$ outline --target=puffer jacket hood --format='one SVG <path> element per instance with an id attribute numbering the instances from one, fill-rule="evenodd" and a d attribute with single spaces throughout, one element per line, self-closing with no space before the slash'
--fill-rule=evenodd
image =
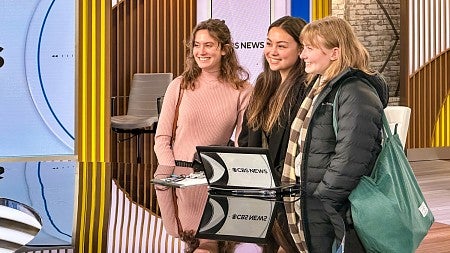
<path id="1" fill-rule="evenodd" d="M 384 78 L 380 73 L 376 72 L 375 74 L 371 75 L 364 72 L 358 69 L 349 68 L 345 70 L 331 81 L 330 84 L 333 85 L 336 80 L 344 80 L 348 78 L 352 78 L 357 77 L 361 78 L 364 80 L 373 87 L 375 88 L 382 103 L 384 108 L 388 105 L 389 97 L 389 88 Z"/>
<path id="2" fill-rule="evenodd" d="M 388 105 L 389 95 L 389 88 L 383 76 L 379 73 L 372 75 L 367 74 L 359 70 L 358 69 L 357 74 L 357 75 L 361 75 L 361 77 L 367 80 L 376 90 L 379 96 L 384 108 Z"/>

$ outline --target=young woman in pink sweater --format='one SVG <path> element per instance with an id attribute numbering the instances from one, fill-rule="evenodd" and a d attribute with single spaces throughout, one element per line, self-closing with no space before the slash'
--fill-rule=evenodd
<path id="1" fill-rule="evenodd" d="M 248 82 L 248 74 L 238 62 L 229 30 L 224 21 L 214 19 L 210 19 L 200 23 L 194 28 L 188 45 L 189 51 L 185 64 L 186 68 L 182 75 L 174 79 L 166 91 L 163 105 L 156 132 L 154 148 L 159 164 L 154 177 L 159 178 L 174 174 L 189 174 L 193 172 L 191 165 L 198 145 L 227 145 L 236 128 L 235 136 L 239 136 L 243 117 L 253 87 Z M 181 189 L 177 188 L 161 189 L 157 187 L 157 198 L 165 228 L 170 235 L 180 238 L 186 242 L 187 252 L 218 252 L 218 242 L 204 239 L 196 240 L 193 236 L 198 227 L 208 195 L 207 186 L 195 186 Z M 174 140 L 172 134 L 173 124 L 176 113 L 177 102 L 180 95 L 179 111 Z M 176 207 L 173 200 L 173 190 L 176 196 Z"/>

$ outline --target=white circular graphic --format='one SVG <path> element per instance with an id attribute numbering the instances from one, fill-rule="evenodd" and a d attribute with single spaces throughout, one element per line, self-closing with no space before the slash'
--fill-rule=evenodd
<path id="1" fill-rule="evenodd" d="M 74 54 L 75 34 L 74 13 L 74 1 L 41 0 L 38 4 L 31 18 L 26 39 L 25 52 L 25 70 L 28 85 L 34 105 L 42 119 L 56 138 L 72 150 L 74 149 L 74 101 L 75 67 Z"/>

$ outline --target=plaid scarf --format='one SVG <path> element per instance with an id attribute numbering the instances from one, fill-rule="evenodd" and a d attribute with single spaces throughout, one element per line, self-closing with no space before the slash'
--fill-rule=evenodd
<path id="1" fill-rule="evenodd" d="M 306 135 L 308 125 L 311 112 L 310 108 L 313 103 L 314 97 L 323 89 L 324 85 L 320 81 L 318 77 L 312 88 L 302 103 L 296 116 L 291 126 L 289 141 L 283 169 L 281 181 L 286 184 L 296 184 L 295 163 L 295 159 L 298 153 L 299 153 L 300 158 L 303 151 L 304 135 L 302 139 L 299 150 L 298 147 L 298 141 L 300 137 L 300 132 Z M 295 196 L 284 197 L 286 214 L 290 232 L 297 247 L 300 252 L 308 252 L 307 246 L 305 240 L 302 222 L 302 217 L 300 217 L 296 214 L 294 205 L 296 198 Z"/>

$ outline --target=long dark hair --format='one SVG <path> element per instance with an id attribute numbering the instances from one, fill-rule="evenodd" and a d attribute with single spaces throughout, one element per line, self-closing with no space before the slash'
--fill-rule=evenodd
<path id="1" fill-rule="evenodd" d="M 286 79 L 282 84 L 279 71 L 272 71 L 266 59 L 264 57 L 264 70 L 257 78 L 251 100 L 249 104 L 247 112 L 248 126 L 252 129 L 256 129 L 260 128 L 266 132 L 270 132 L 275 124 L 280 123 L 280 118 L 288 116 L 289 111 L 282 112 L 284 101 L 290 98 L 290 102 L 294 101 L 296 94 L 290 94 L 294 85 L 298 83 L 303 83 L 305 79 L 304 64 L 303 60 L 299 57 L 291 69 Z M 301 32 L 306 23 L 303 19 L 290 16 L 285 16 L 271 23 L 268 29 L 268 33 L 273 27 L 279 27 L 288 33 L 295 40 L 300 50 L 302 47 L 299 38 Z"/>

